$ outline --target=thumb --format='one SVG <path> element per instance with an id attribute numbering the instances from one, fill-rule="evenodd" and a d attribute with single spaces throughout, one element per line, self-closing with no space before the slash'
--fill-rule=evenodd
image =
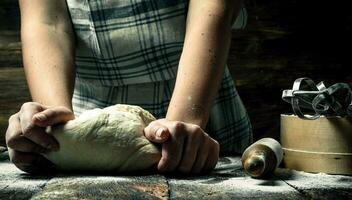
<path id="1" fill-rule="evenodd" d="M 66 123 L 66 122 L 75 118 L 73 112 L 69 109 L 65 107 L 60 107 L 55 107 L 49 108 L 41 112 L 35 114 L 32 118 L 34 124 L 41 127 L 45 127 L 54 125 L 62 123 Z"/>
<path id="2" fill-rule="evenodd" d="M 170 134 L 168 128 L 167 128 L 163 126 L 150 124 L 144 129 L 144 134 L 146 138 L 152 142 L 158 143 L 162 143 L 166 141 L 169 137 Z"/>

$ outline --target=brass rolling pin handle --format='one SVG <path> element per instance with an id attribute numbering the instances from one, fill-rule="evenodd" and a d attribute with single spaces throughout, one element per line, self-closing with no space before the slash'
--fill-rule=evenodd
<path id="1" fill-rule="evenodd" d="M 271 138 L 263 138 L 254 143 L 247 148 L 244 152 L 241 159 L 243 168 L 247 174 L 254 178 L 263 178 L 267 177 L 272 174 L 282 161 L 283 155 L 283 151 L 280 143 L 275 140 Z"/>

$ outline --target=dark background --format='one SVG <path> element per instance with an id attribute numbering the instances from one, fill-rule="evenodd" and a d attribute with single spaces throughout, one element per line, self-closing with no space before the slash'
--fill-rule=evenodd
<path id="1" fill-rule="evenodd" d="M 309 77 L 318 82 L 323 80 L 329 83 L 342 82 L 352 82 L 351 61 L 351 38 L 352 14 L 347 3 L 326 3 L 321 1 L 289 0 L 247 0 L 246 5 L 249 14 L 248 24 L 245 30 L 234 32 L 228 63 L 240 94 L 248 110 L 253 126 L 255 139 L 268 136 L 278 138 L 280 125 L 279 119 L 280 113 L 291 112 L 290 106 L 281 100 L 281 90 L 290 88 L 294 80 L 299 77 Z M 20 108 L 21 104 L 30 99 L 23 72 L 21 58 L 21 46 L 19 36 L 19 17 L 18 4 L 16 0 L 0 0 L 0 145 L 4 145 L 4 134 L 6 130 L 8 117 Z"/>

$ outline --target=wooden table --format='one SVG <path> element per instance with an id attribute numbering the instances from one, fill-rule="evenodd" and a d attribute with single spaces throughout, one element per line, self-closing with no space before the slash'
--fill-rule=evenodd
<path id="1" fill-rule="evenodd" d="M 245 174 L 241 166 L 240 157 L 222 157 L 216 168 L 210 175 L 190 177 L 166 176 L 155 174 L 135 176 L 122 176 L 72 175 L 62 174 L 54 177 L 44 176 L 32 176 L 22 172 L 8 161 L 0 161 L 0 199 L 103 199 L 352 199 L 352 176 L 331 175 L 323 174 L 313 174 L 278 168 L 275 173 L 270 179 L 266 180 L 253 179 Z"/>

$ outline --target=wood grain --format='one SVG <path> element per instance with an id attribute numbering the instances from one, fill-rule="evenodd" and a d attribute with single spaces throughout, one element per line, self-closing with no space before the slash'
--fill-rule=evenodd
<path id="1" fill-rule="evenodd" d="M 305 120 L 292 115 L 281 115 L 281 143 L 284 150 L 284 156 L 283 163 L 287 168 L 309 172 L 317 172 L 337 174 L 348 174 L 352 175 L 352 135 L 350 132 L 352 129 L 352 118 L 332 117 L 321 117 L 315 120 Z"/>
<path id="2" fill-rule="evenodd" d="M 291 200 L 326 199 L 351 199 L 352 191 L 351 185 L 352 181 L 352 176 L 331 176 L 324 174 L 314 174 L 306 173 L 280 168 L 276 170 L 274 176 L 266 179 L 254 179 L 245 174 L 241 165 L 240 157 L 221 157 L 215 169 L 212 173 L 199 176 L 189 176 L 171 175 L 173 176 L 150 175 L 126 176 L 105 174 L 104 176 L 97 174 L 59 174 L 51 176 L 32 176 L 19 171 L 14 165 L 7 162 L 0 162 L 0 199 L 89 199 L 93 200 L 98 199 L 172 199 L 178 200 L 185 199 L 243 199 L 260 200 L 265 199 L 276 200 L 287 199 Z"/>
<path id="3" fill-rule="evenodd" d="M 27 85 L 24 77 L 24 73 L 23 68 L 0 68 L 0 87 L 1 85 L 0 94 L 0 146 L 5 144 L 4 139 L 5 132 L 7 128 L 8 124 L 8 119 L 10 115 L 18 111 L 23 102 L 29 101 L 30 97 Z"/>

